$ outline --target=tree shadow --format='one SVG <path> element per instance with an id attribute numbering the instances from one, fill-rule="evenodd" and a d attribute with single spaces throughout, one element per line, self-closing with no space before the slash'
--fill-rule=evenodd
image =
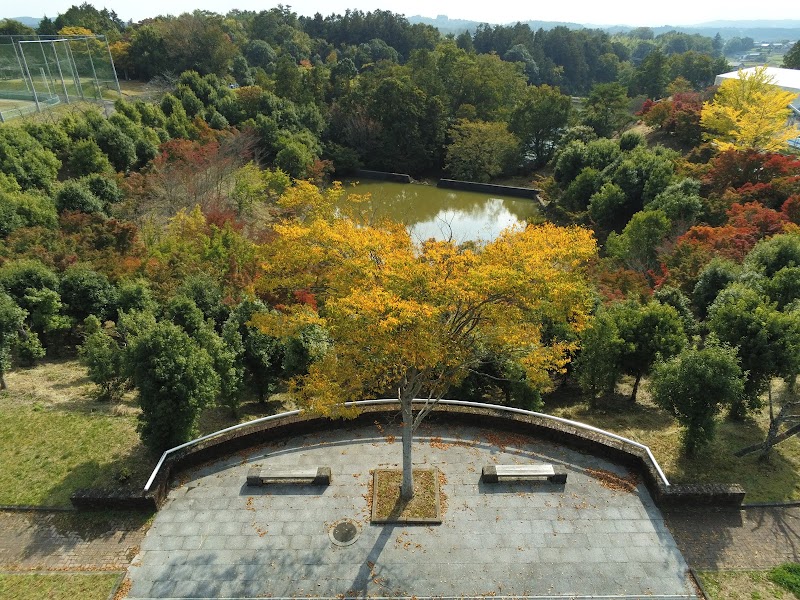
<path id="1" fill-rule="evenodd" d="M 141 492 L 156 463 L 156 459 L 140 444 L 131 449 L 129 453 L 116 460 L 102 464 L 95 460 L 86 461 L 71 468 L 64 478 L 52 482 L 40 504 L 47 506 L 62 506 L 70 504 L 70 497 L 78 488 L 98 488 L 108 490 L 121 495 L 136 495 Z"/>
<path id="2" fill-rule="evenodd" d="M 100 511 L 88 513 L 71 512 L 31 513 L 27 518 L 26 545 L 19 555 L 20 560 L 30 563 L 51 561 L 55 558 L 60 559 L 84 548 L 87 543 L 93 542 L 112 541 L 121 552 L 127 546 L 125 558 L 130 561 L 137 551 L 142 528 L 148 525 L 153 515 L 147 512 L 109 511 Z M 85 559 L 89 564 L 93 560 L 107 560 L 103 550 L 99 550 L 99 554 L 92 553 Z M 109 549 L 105 554 L 113 554 L 115 549 Z"/>
<path id="3" fill-rule="evenodd" d="M 565 418 L 587 423 L 610 431 L 617 432 L 630 428 L 658 431 L 675 425 L 674 418 L 665 411 L 654 404 L 646 397 L 639 397 L 636 402 L 631 402 L 629 395 L 619 388 L 614 394 L 598 399 L 591 405 L 577 387 L 570 385 L 564 385 L 544 397 L 544 412 Z"/>
<path id="4" fill-rule="evenodd" d="M 670 507 L 662 510 L 666 525 L 688 565 L 693 568 L 714 570 L 725 567 L 727 550 L 733 543 L 733 531 L 741 529 L 743 523 L 742 514 L 738 507 L 721 508 L 706 506 L 690 506 L 688 507 Z"/>
<path id="5" fill-rule="evenodd" d="M 198 430 L 201 436 L 244 422 L 271 415 L 278 414 L 284 410 L 284 402 L 276 400 L 269 400 L 262 402 L 255 399 L 249 399 L 241 403 L 235 416 L 228 407 L 220 406 L 210 407 L 201 412 L 198 423 Z"/>
<path id="6" fill-rule="evenodd" d="M 796 499 L 797 491 L 800 487 L 800 474 L 797 470 L 796 462 L 783 453 L 785 448 L 775 447 L 768 460 L 761 460 L 757 452 L 740 458 L 734 455 L 735 450 L 763 438 L 763 430 L 754 422 L 749 420 L 741 423 L 726 422 L 720 425 L 717 435 L 711 443 L 691 456 L 681 452 L 676 457 L 672 478 L 675 482 L 698 483 L 739 483 L 748 492 L 744 502 L 783 501 Z"/>
<path id="7" fill-rule="evenodd" d="M 375 575 L 375 568 L 384 549 L 387 543 L 393 536 L 396 525 L 392 524 L 381 525 L 381 530 L 375 542 L 362 563 L 357 574 L 346 592 L 346 596 L 351 597 L 366 597 L 370 595 L 370 584 L 378 581 Z"/>

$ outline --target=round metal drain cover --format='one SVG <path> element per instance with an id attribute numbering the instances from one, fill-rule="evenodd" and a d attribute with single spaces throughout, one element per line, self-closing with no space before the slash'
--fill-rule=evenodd
<path id="1" fill-rule="evenodd" d="M 329 537 L 334 544 L 340 546 L 346 546 L 354 543 L 357 539 L 360 533 L 356 523 L 348 519 L 344 519 L 336 523 L 329 531 Z"/>

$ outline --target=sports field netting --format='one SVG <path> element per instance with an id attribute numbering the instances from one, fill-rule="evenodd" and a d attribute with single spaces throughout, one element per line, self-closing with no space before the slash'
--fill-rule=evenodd
<path id="1" fill-rule="evenodd" d="M 0 36 L 0 120 L 42 110 L 61 103 L 70 103 L 77 100 L 101 100 L 113 93 L 120 94 L 119 85 L 107 41 L 104 36 Z"/>

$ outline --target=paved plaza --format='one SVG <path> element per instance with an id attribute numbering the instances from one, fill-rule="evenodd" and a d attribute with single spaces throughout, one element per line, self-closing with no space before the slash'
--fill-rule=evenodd
<path id="1" fill-rule="evenodd" d="M 627 471 L 606 461 L 531 438 L 464 426 L 422 425 L 414 445 L 414 465 L 439 467 L 446 507 L 441 525 L 370 525 L 368 511 L 370 470 L 399 464 L 401 448 L 398 427 L 377 425 L 362 427 L 345 427 L 298 437 L 236 455 L 184 475 L 157 516 L 128 572 L 132 585 L 127 598 L 398 597 L 532 596 L 543 597 L 695 597 L 686 564 L 643 484 L 630 493 L 600 480 L 604 471 L 627 477 Z M 479 476 L 484 464 L 517 464 L 548 461 L 568 471 L 567 484 L 535 483 L 483 484 Z M 330 466 L 333 480 L 329 487 L 274 485 L 261 488 L 245 486 L 247 471 L 254 466 L 310 467 Z M 349 546 L 334 545 L 329 531 L 345 518 L 358 525 L 358 537 Z"/>

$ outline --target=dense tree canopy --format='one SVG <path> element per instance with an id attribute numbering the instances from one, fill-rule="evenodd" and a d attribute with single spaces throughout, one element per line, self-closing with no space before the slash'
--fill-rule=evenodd
<path id="1" fill-rule="evenodd" d="M 787 155 L 753 114 L 753 107 L 771 108 L 768 94 L 737 104 L 736 94 L 703 89 L 728 68 L 719 55 L 723 41 L 674 31 L 659 35 L 646 28 L 612 35 L 599 30 L 485 25 L 451 38 L 385 10 L 299 18 L 289 7 L 218 14 L 201 11 L 122 24 L 113 13 L 82 5 L 42 24 L 40 32 L 106 33 L 119 75 L 147 80 L 154 100 L 117 100 L 113 112 L 77 107 L 0 127 L 0 296 L 9 325 L 0 357 L 18 365 L 79 350 L 104 399 L 116 399 L 133 384 L 145 409 L 142 432 L 156 449 L 190 437 L 201 406 L 223 405 L 235 412 L 248 399 L 264 400 L 294 380 L 293 393 L 314 410 L 334 412 L 333 403 L 374 394 L 438 399 L 443 393 L 545 410 L 557 374 L 569 384 L 572 373 L 595 406 L 629 375 L 635 387 L 655 369 L 690 382 L 701 378 L 689 368 L 711 362 L 712 332 L 729 344 L 747 372 L 746 395 L 729 406 L 742 417 L 774 377 L 792 378 L 800 368 L 799 284 L 800 162 Z M 413 242 L 401 225 L 357 218 L 332 180 L 360 167 L 487 181 L 503 178 L 541 189 L 541 218 L 564 225 L 522 226 L 486 243 Z M 663 400 L 664 409 L 685 422 L 699 445 L 717 412 L 688 393 Z M 704 102 L 704 122 L 713 144 L 700 143 Z M 746 50 L 752 39 L 729 44 Z M 698 339 L 682 354 L 688 335 Z"/>

